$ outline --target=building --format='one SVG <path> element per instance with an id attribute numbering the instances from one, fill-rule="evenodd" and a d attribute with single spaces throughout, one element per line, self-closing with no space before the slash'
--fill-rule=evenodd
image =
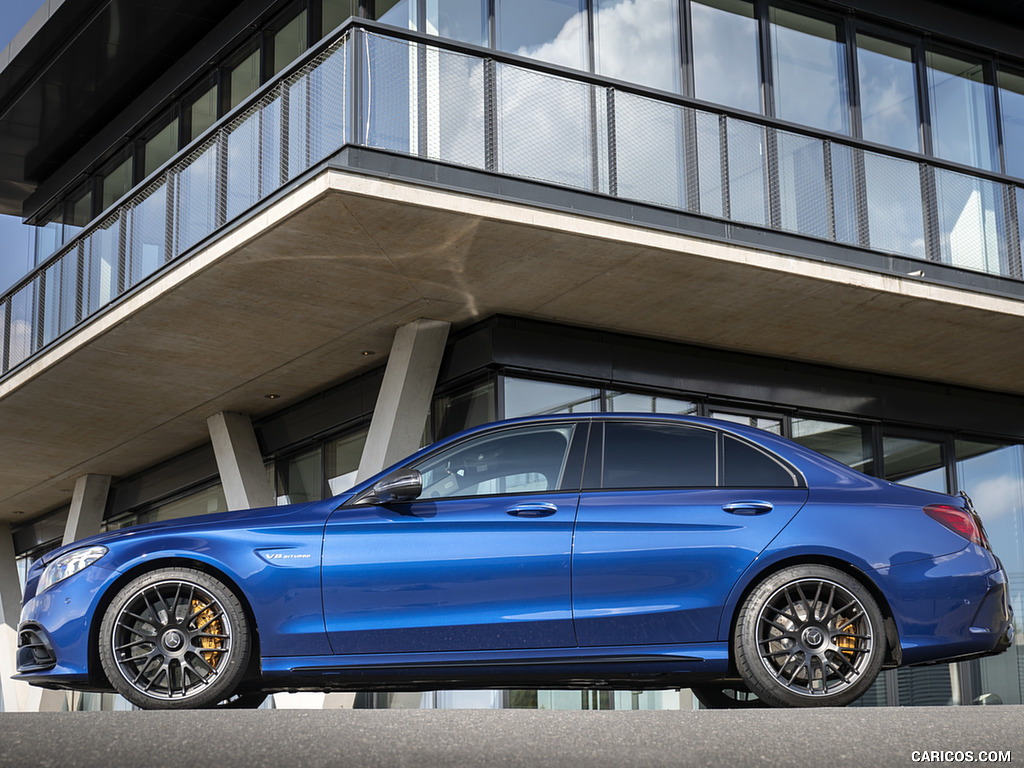
<path id="1" fill-rule="evenodd" d="M 17 618 L 19 573 L 47 548 L 104 528 L 282 500 L 319 499 L 428 440 L 492 418 L 561 410 L 644 410 L 698 413 L 739 420 L 785 434 L 871 474 L 972 495 L 1011 578 L 1016 616 L 1024 616 L 1024 358 L 1013 339 L 1024 332 L 1024 63 L 1019 46 L 1024 12 L 999 2 L 716 0 L 218 0 L 157 4 L 139 0 L 66 0 L 46 5 L 0 59 L 0 212 L 19 216 L 33 229 L 34 266 L 0 295 L 0 589 L 7 675 Z M 864 704 L 1021 703 L 1024 687 L 1023 631 L 1015 648 L 998 657 L 950 666 L 888 672 Z M 690 706 L 686 695 L 517 692 L 376 698 L 364 704 L 626 707 Z M 6 707 L 60 706 L 25 692 L 4 679 Z"/>

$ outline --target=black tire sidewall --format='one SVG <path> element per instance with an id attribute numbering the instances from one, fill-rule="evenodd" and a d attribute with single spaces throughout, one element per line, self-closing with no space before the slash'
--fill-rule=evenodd
<path id="1" fill-rule="evenodd" d="M 190 568 L 168 567 L 150 571 L 132 580 L 121 589 L 107 607 L 101 621 L 98 640 L 99 657 L 103 670 L 112 686 L 131 703 L 143 709 L 193 709 L 211 707 L 231 696 L 246 674 L 251 650 L 251 637 L 246 613 L 237 597 L 223 582 L 206 572 Z M 223 668 L 219 670 L 215 681 L 193 695 L 182 698 L 167 699 L 147 696 L 126 680 L 115 659 L 113 634 L 117 617 L 125 607 L 141 590 L 164 581 L 179 581 L 193 584 L 211 594 L 223 608 L 231 628 L 231 652 Z"/>
<path id="2" fill-rule="evenodd" d="M 743 603 L 737 619 L 733 636 L 733 651 L 737 669 L 749 688 L 767 705 L 786 707 L 845 706 L 861 697 L 876 679 L 886 656 L 886 636 L 882 614 L 874 597 L 860 581 L 846 572 L 829 566 L 819 565 L 799 565 L 785 568 L 767 577 L 751 591 Z M 850 686 L 836 693 L 815 696 L 799 694 L 779 684 L 775 678 L 765 667 L 757 650 L 757 618 L 766 601 L 781 588 L 788 584 L 804 579 L 820 579 L 835 582 L 855 596 L 864 607 L 873 634 L 873 651 L 870 659 L 857 680 Z"/>

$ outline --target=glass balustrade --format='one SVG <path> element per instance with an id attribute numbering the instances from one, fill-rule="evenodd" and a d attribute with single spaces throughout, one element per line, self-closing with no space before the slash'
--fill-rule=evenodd
<path id="1" fill-rule="evenodd" d="M 671 96 L 607 83 L 600 78 L 386 28 L 361 20 L 309 52 L 305 60 L 286 69 L 133 190 L 115 200 L 99 218 L 76 233 L 0 299 L 0 376 L 5 375 L 231 222 L 240 219 L 271 194 L 349 144 L 516 177 L 1020 280 L 1024 191 L 1012 182 L 940 161 L 936 163 L 832 133 L 826 134 Z"/>

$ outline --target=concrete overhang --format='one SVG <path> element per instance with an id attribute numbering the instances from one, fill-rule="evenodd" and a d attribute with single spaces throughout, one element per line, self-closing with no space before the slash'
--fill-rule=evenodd
<path id="1" fill-rule="evenodd" d="M 0 383 L 0 521 L 21 522 L 66 502 L 75 477 L 85 473 L 126 476 L 209 440 L 205 419 L 222 409 L 267 414 L 381 362 L 398 326 L 421 316 L 450 321 L 457 329 L 496 312 L 1020 395 L 1024 395 L 1024 358 L 1007 347 L 1024 333 L 1024 301 L 641 226 L 336 169 L 325 169 L 147 282 Z"/>

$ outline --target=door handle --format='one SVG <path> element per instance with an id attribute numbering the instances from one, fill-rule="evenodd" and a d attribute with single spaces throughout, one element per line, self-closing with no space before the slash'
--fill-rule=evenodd
<path id="1" fill-rule="evenodd" d="M 733 502 L 723 505 L 722 509 L 727 512 L 734 514 L 751 516 L 770 512 L 773 508 L 772 502 L 757 500 L 742 500 Z"/>
<path id="2" fill-rule="evenodd" d="M 514 505 L 506 509 L 506 513 L 512 516 L 528 518 L 537 518 L 550 516 L 557 512 L 557 506 L 549 502 L 526 502 Z"/>

